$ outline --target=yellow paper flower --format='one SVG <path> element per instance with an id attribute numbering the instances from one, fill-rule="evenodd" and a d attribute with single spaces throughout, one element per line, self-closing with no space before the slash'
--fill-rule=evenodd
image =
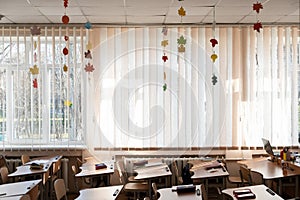
<path id="1" fill-rule="evenodd" d="M 88 50 L 91 50 L 92 49 L 92 45 L 90 41 L 89 41 L 86 46 L 87 51 Z"/>
<path id="2" fill-rule="evenodd" d="M 64 72 L 67 72 L 68 70 L 67 64 L 66 66 L 65 64 L 63 68 Z"/>
<path id="3" fill-rule="evenodd" d="M 65 107 L 66 106 L 71 107 L 72 106 L 72 102 L 67 100 L 64 102 Z"/>
<path id="4" fill-rule="evenodd" d="M 212 54 L 211 57 L 212 61 L 215 62 L 215 60 L 219 57 L 215 54 Z"/>
<path id="5" fill-rule="evenodd" d="M 36 64 L 35 66 L 34 64 L 33 68 L 30 68 L 30 71 L 32 75 L 40 74 L 39 73 L 39 69 Z"/>
<path id="6" fill-rule="evenodd" d="M 161 46 L 166 47 L 168 44 L 168 40 L 165 40 L 161 41 Z"/>
<path id="7" fill-rule="evenodd" d="M 178 9 L 178 13 L 181 17 L 186 15 L 186 12 L 182 6 L 181 6 L 179 10 Z"/>

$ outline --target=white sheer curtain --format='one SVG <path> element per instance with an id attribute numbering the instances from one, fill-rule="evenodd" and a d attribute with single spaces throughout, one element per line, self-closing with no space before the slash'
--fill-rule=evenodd
<path id="1" fill-rule="evenodd" d="M 297 27 L 264 27 L 261 33 L 257 33 L 250 27 L 216 27 L 215 34 L 219 42 L 215 49 L 218 58 L 214 64 L 211 60 L 212 48 L 209 41 L 213 36 L 213 29 L 204 27 L 169 27 L 167 36 L 163 36 L 161 27 L 144 27 L 134 28 L 126 27 L 94 28 L 91 37 L 94 45 L 93 58 L 96 70 L 89 76 L 87 90 L 88 107 L 87 124 L 87 145 L 92 148 L 187 148 L 233 146 L 262 146 L 261 137 L 269 138 L 275 145 L 296 144 L 298 132 L 297 103 L 297 68 L 299 64 L 299 31 Z M 187 40 L 185 53 L 179 53 L 177 47 L 177 40 L 182 34 Z M 163 51 L 161 41 L 167 38 L 169 44 L 166 48 L 167 62 L 162 61 Z M 217 74 L 218 81 L 214 86 L 212 82 L 212 74 Z M 167 82 L 167 90 L 163 91 L 163 84 Z M 167 77 L 164 81 L 164 71 Z"/>

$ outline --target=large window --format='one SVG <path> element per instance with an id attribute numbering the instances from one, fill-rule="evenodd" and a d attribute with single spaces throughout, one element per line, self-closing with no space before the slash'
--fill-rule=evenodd
<path id="1" fill-rule="evenodd" d="M 265 26 L 258 34 L 250 25 L 240 27 L 217 27 L 214 33 L 212 27 L 169 27 L 167 36 L 162 33 L 163 27 L 124 28 L 101 28 L 94 30 L 94 37 L 98 37 L 101 42 L 95 50 L 98 60 L 99 68 L 94 71 L 92 88 L 94 92 L 89 98 L 94 100 L 88 106 L 95 116 L 88 119 L 89 124 L 87 133 L 90 146 L 98 148 L 172 148 L 233 147 L 263 147 L 261 137 L 269 139 L 274 146 L 291 145 L 298 145 L 298 90 L 297 71 L 299 67 L 299 27 L 287 26 Z M 177 40 L 182 34 L 186 40 L 185 52 L 179 52 Z M 210 41 L 214 34 L 218 40 L 219 43 L 213 50 Z M 210 57 L 213 51 L 219 56 L 214 64 Z M 214 85 L 211 78 L 215 73 L 218 82 Z M 164 48 L 160 43 L 164 40 L 168 40 L 168 45 Z M 163 61 L 162 57 L 165 52 L 168 57 L 167 63 Z M 167 89 L 163 90 L 164 83 L 168 84 Z"/>
<path id="2" fill-rule="evenodd" d="M 82 144 L 84 131 L 83 106 L 82 92 L 84 88 L 84 75 L 83 64 L 85 61 L 82 55 L 84 49 L 83 45 L 86 43 L 84 35 L 85 31 L 79 28 L 63 28 L 41 27 L 41 35 L 32 35 L 30 31 L 30 27 L 26 28 L 17 27 L 15 28 L 9 28 L 3 27 L 0 31 L 0 139 L 3 143 L 3 147 L 9 147 L 18 144 L 27 144 L 32 146 L 47 145 L 57 145 L 61 144 L 65 145 Z M 68 56 L 62 53 L 64 47 L 68 47 L 69 52 Z M 34 66 L 39 70 L 36 74 L 31 70 L 36 70 Z M 68 40 L 63 39 L 66 35 L 70 37 Z M 63 69 L 65 64 L 68 68 L 67 70 Z"/>

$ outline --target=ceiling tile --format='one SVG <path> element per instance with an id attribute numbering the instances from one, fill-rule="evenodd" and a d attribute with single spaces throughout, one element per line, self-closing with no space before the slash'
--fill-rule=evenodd
<path id="1" fill-rule="evenodd" d="M 143 24 L 147 23 L 152 24 L 163 24 L 164 20 L 164 16 L 127 16 L 127 21 L 128 23 L 139 24 Z"/>
<path id="2" fill-rule="evenodd" d="M 89 22 L 93 23 L 97 23 L 114 24 L 126 24 L 125 17 L 123 16 L 114 16 L 113 18 L 109 16 L 87 16 Z"/>
<path id="3" fill-rule="evenodd" d="M 97 16 L 114 16 L 125 15 L 125 12 L 123 8 L 121 7 L 114 7 L 110 9 L 106 9 L 105 7 L 100 7 L 96 6 L 98 7 L 82 7 L 82 10 L 85 15 L 90 16 Z"/>
<path id="4" fill-rule="evenodd" d="M 15 16 L 6 16 L 10 19 L 16 23 L 51 23 L 48 19 L 41 15 L 39 16 L 33 16 L 29 15 L 19 16 L 13 15 Z"/>

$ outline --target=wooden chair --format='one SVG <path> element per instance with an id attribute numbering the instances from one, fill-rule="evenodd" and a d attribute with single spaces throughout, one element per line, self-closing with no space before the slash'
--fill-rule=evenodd
<path id="1" fill-rule="evenodd" d="M 236 185 L 236 187 L 240 187 L 243 183 L 241 179 L 240 172 L 240 170 L 238 170 L 238 176 L 232 175 L 231 173 L 232 171 L 227 164 L 226 160 L 224 159 L 222 159 L 222 163 L 225 168 L 229 174 L 230 175 L 226 177 L 226 178 L 228 182 L 228 183 Z"/>
<path id="2" fill-rule="evenodd" d="M 200 184 L 200 192 L 202 199 L 203 200 L 208 200 L 208 196 L 206 190 L 205 189 L 205 185 L 204 184 Z"/>
<path id="3" fill-rule="evenodd" d="M 67 200 L 66 189 L 65 184 L 63 179 L 58 179 L 54 182 L 54 186 L 56 197 L 57 200 L 60 200 L 64 198 L 66 200 Z"/>
<path id="4" fill-rule="evenodd" d="M 124 176 L 123 171 L 124 173 L 124 168 L 123 170 L 120 164 L 124 161 L 117 161 L 116 164 L 117 170 L 119 171 L 120 179 L 123 185 L 124 185 L 123 189 L 125 193 L 133 194 L 132 196 L 131 194 L 131 198 L 133 195 L 133 199 L 135 200 L 140 197 L 140 193 L 148 193 L 149 188 L 147 183 L 143 182 L 128 182 L 127 176 Z"/>
<path id="5" fill-rule="evenodd" d="M 21 160 L 23 165 L 27 163 L 28 162 L 30 162 L 30 157 L 27 155 L 23 154 L 21 157 Z"/>
<path id="6" fill-rule="evenodd" d="M 74 180 L 76 193 L 78 193 L 79 189 L 77 180 L 75 175 L 78 173 L 77 169 L 75 165 L 72 165 L 72 167 L 71 165 L 72 173 Z"/>
<path id="7" fill-rule="evenodd" d="M 156 200 L 159 198 L 158 195 L 157 186 L 155 182 L 153 182 L 152 185 L 153 194 L 153 198 L 151 199 Z"/>
<path id="8" fill-rule="evenodd" d="M 179 175 L 178 167 L 177 166 L 176 161 L 172 162 L 172 172 L 174 173 L 175 177 L 175 184 L 172 185 L 179 185 L 183 184 L 183 180 L 182 176 Z"/>
<path id="9" fill-rule="evenodd" d="M 30 194 L 24 194 L 26 195 L 22 195 L 20 199 L 21 200 L 31 200 L 31 199 L 29 195 Z"/>
<path id="10" fill-rule="evenodd" d="M 29 191 L 28 194 L 25 195 L 29 195 L 30 199 L 31 200 L 38 200 L 40 195 L 40 185 L 37 185 Z"/>
<path id="11" fill-rule="evenodd" d="M 3 185 L 4 184 L 8 182 L 8 173 L 9 175 L 8 168 L 4 166 L 0 168 L 1 181 Z"/>
<path id="12" fill-rule="evenodd" d="M 250 170 L 247 166 L 241 165 L 240 168 L 240 173 L 242 184 L 242 186 L 247 185 L 252 185 L 251 168 Z"/>

